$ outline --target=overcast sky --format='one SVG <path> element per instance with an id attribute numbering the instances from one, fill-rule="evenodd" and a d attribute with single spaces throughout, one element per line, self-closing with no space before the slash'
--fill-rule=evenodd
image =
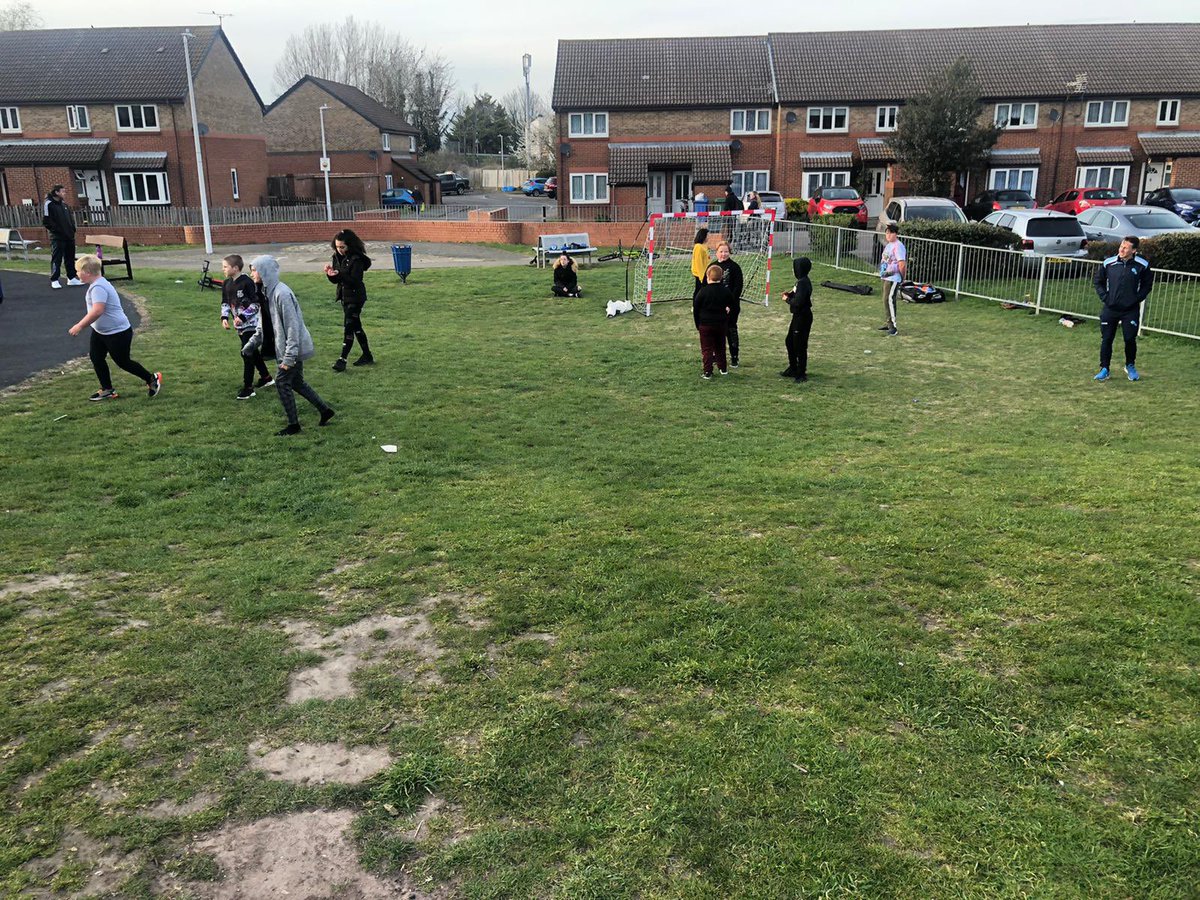
<path id="1" fill-rule="evenodd" d="M 1003 4 L 965 3 L 960 0 L 926 0 L 920 4 L 895 0 L 859 0 L 853 3 L 810 2 L 806 0 L 755 0 L 751 3 L 662 0 L 601 0 L 597 3 L 501 3 L 494 0 L 459 0 L 453 3 L 371 0 L 337 3 L 308 0 L 248 3 L 243 0 L 177 0 L 165 3 L 148 0 L 58 0 L 34 3 L 48 26 L 216 24 L 208 10 L 234 14 L 224 20 L 226 32 L 266 103 L 277 95 L 271 74 L 289 33 L 332 18 L 337 10 L 392 28 L 401 28 L 412 44 L 440 53 L 453 64 L 458 89 L 468 94 L 487 92 L 497 97 L 523 84 L 521 55 L 532 54 L 531 88 L 550 100 L 557 39 L 759 34 L 775 31 L 882 29 L 901 23 L 908 28 L 1028 24 L 1198 21 L 1196 0 L 1089 0 L 1085 3 L 1047 3 L 1042 0 L 1007 0 Z M 1097 52 L 1142 52 L 1117 44 Z"/>

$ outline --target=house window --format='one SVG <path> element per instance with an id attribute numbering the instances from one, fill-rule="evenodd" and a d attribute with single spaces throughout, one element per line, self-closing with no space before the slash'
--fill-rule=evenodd
<path id="1" fill-rule="evenodd" d="M 877 113 L 876 132 L 895 132 L 897 128 L 898 106 L 881 106 L 877 108 Z"/>
<path id="2" fill-rule="evenodd" d="M 803 176 L 804 194 L 804 199 L 808 199 L 820 187 L 841 187 L 850 185 L 850 171 L 816 171 L 814 172 L 804 172 Z"/>
<path id="3" fill-rule="evenodd" d="M 746 134 L 769 133 L 770 129 L 770 109 L 736 109 L 731 111 L 731 134 Z"/>
<path id="4" fill-rule="evenodd" d="M 11 133 L 21 132 L 21 127 L 19 113 L 17 107 L 0 107 L 0 132 Z"/>
<path id="5" fill-rule="evenodd" d="M 578 173 L 571 175 L 570 184 L 570 199 L 572 203 L 608 203 L 609 195 L 607 177 L 607 173 Z"/>
<path id="6" fill-rule="evenodd" d="M 155 131 L 159 129 L 156 105 L 116 105 L 116 114 L 118 131 Z"/>
<path id="7" fill-rule="evenodd" d="M 990 169 L 988 181 L 991 190 L 1023 190 L 1031 195 L 1035 194 L 1037 179 L 1037 168 L 1012 168 L 1002 169 Z"/>
<path id="8" fill-rule="evenodd" d="M 232 199 L 236 201 L 240 199 L 239 192 L 239 184 L 238 173 L 235 167 L 230 170 L 232 194 Z"/>
<path id="9" fill-rule="evenodd" d="M 390 135 L 387 133 L 382 133 L 382 150 L 386 152 L 391 152 L 390 141 Z"/>
<path id="10" fill-rule="evenodd" d="M 86 132 L 91 130 L 87 106 L 83 105 L 69 105 L 66 107 L 69 131 L 76 132 Z"/>
<path id="11" fill-rule="evenodd" d="M 1129 166 L 1082 166 L 1077 168 L 1076 186 L 1084 188 L 1100 187 L 1114 190 L 1121 194 L 1125 194 L 1128 181 Z"/>
<path id="12" fill-rule="evenodd" d="M 124 205 L 164 205 L 170 203 L 166 174 L 162 172 L 123 172 L 117 174 L 119 202 Z"/>
<path id="13" fill-rule="evenodd" d="M 847 132 L 848 107 L 808 107 L 807 132 Z"/>
<path id="14" fill-rule="evenodd" d="M 86 205 L 86 199 L 88 195 L 86 183 L 86 175 L 84 171 L 76 169 L 73 173 L 76 189 L 76 194 L 78 199 L 84 200 L 84 205 Z"/>
<path id="15" fill-rule="evenodd" d="M 394 186 L 394 176 L 390 174 L 384 175 L 385 190 L 392 190 Z"/>
<path id="16" fill-rule="evenodd" d="M 1173 172 L 1173 160 L 1167 160 L 1164 165 L 1162 184 L 1163 188 L 1168 188 L 1172 186 Z"/>
<path id="17" fill-rule="evenodd" d="M 409 152 L 415 154 L 417 151 L 416 140 L 416 136 L 410 136 L 409 141 Z"/>
<path id="18" fill-rule="evenodd" d="M 1156 125 L 1178 125 L 1180 113 L 1180 100 L 1176 99 L 1165 99 L 1159 101 Z"/>
<path id="19" fill-rule="evenodd" d="M 1006 129 L 1031 129 L 1037 126 L 1038 103 L 1004 103 L 995 105 L 995 124 Z"/>
<path id="20" fill-rule="evenodd" d="M 569 115 L 569 136 L 573 138 L 600 137 L 608 137 L 608 125 L 607 112 L 585 112 L 583 113 L 573 113 Z"/>
<path id="21" fill-rule="evenodd" d="M 1104 100 L 1088 102 L 1085 123 L 1085 127 L 1122 126 L 1128 125 L 1129 101 L 1125 100 Z"/>
<path id="22" fill-rule="evenodd" d="M 740 198 L 750 191 L 764 191 L 769 190 L 770 174 L 769 170 L 742 170 L 732 172 L 732 187 L 734 194 Z"/>

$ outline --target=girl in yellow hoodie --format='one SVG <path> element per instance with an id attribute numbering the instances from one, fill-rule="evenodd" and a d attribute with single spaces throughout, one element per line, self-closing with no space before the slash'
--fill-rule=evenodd
<path id="1" fill-rule="evenodd" d="M 693 300 L 705 281 L 705 275 L 710 263 L 709 253 L 707 248 L 708 228 L 700 228 L 695 235 L 692 257 L 691 270 L 694 277 L 694 285 Z"/>

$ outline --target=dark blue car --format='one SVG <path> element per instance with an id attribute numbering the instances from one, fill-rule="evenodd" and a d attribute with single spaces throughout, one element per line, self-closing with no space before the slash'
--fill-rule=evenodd
<path id="1" fill-rule="evenodd" d="M 380 202 L 383 207 L 416 207 L 417 204 L 413 195 L 409 190 L 402 188 L 395 188 L 384 191 L 381 195 Z"/>
<path id="2" fill-rule="evenodd" d="M 1200 216 L 1200 189 L 1190 188 L 1163 188 L 1146 194 L 1143 200 L 1143 204 L 1164 208 L 1176 213 L 1187 222 L 1195 224 Z"/>

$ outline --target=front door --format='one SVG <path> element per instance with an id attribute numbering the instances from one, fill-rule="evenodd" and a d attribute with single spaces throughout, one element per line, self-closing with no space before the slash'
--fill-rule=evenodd
<path id="1" fill-rule="evenodd" d="M 877 219 L 883 208 L 887 168 L 872 168 L 867 170 L 867 187 L 865 198 L 869 220 Z"/>
<path id="2" fill-rule="evenodd" d="M 673 211 L 687 211 L 691 208 L 692 188 L 692 177 L 690 172 L 676 172 L 671 174 Z"/>
<path id="3" fill-rule="evenodd" d="M 665 174 L 661 172 L 647 172 L 647 216 L 664 213 L 666 209 L 665 184 Z"/>
<path id="4" fill-rule="evenodd" d="M 1143 196 L 1164 186 L 1164 174 L 1168 163 L 1164 160 L 1160 160 L 1150 159 L 1147 164 L 1145 179 L 1143 187 Z"/>
<path id="5" fill-rule="evenodd" d="M 75 175 L 77 195 L 80 204 L 89 208 L 106 206 L 104 186 L 100 172 L 96 170 L 75 170 Z"/>

